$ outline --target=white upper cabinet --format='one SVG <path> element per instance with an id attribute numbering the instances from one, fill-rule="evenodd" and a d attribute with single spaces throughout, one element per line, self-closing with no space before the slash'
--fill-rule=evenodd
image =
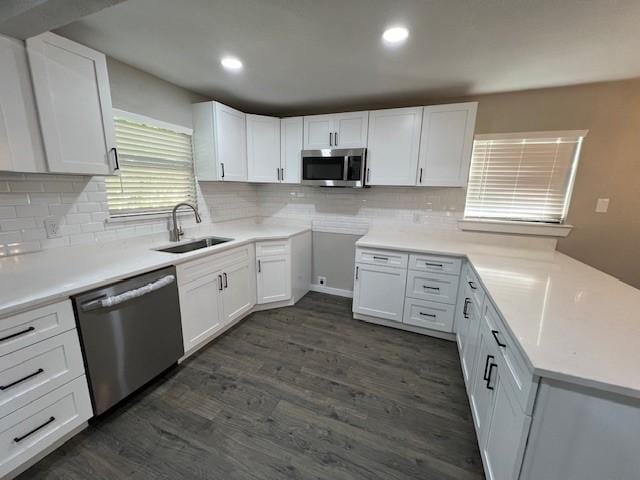
<path id="1" fill-rule="evenodd" d="M 28 56 L 31 68 L 33 84 L 49 171 L 57 173 L 93 174 L 102 175 L 113 173 L 117 166 L 117 156 L 115 152 L 115 135 L 109 82 L 105 55 L 101 53 L 54 34 L 48 32 L 26 40 Z"/>
<path id="2" fill-rule="evenodd" d="M 304 117 L 304 149 L 349 148 L 364 148 L 367 144 L 368 123 L 369 112 L 350 112 L 326 115 L 308 116 Z"/>
<path id="3" fill-rule="evenodd" d="M 281 171 L 280 181 L 284 183 L 297 184 L 301 182 L 301 153 L 303 146 L 303 117 L 292 117 L 281 119 L 280 127 L 281 137 L 280 143 L 281 151 L 280 161 Z"/>
<path id="4" fill-rule="evenodd" d="M 430 106 L 424 108 L 418 170 L 415 184 L 419 186 L 442 186 L 461 187 L 466 186 L 471 156 L 477 108 L 477 102 Z"/>
<path id="5" fill-rule="evenodd" d="M 415 185 L 418 160 L 423 112 L 423 107 L 389 109 L 369 112 L 369 124 L 367 162 L 367 185 L 394 185 L 411 186 Z"/>
<path id="6" fill-rule="evenodd" d="M 38 121 L 34 97 L 24 44 L 19 41 L 0 35 L 0 171 L 33 172 L 46 172 L 47 168 Z"/>
<path id="7" fill-rule="evenodd" d="M 265 182 L 272 183 L 279 182 L 281 178 L 281 143 L 280 118 L 257 115 L 246 114 L 248 177 L 249 182 Z"/>
<path id="8" fill-rule="evenodd" d="M 211 181 L 247 181 L 247 156 L 246 117 L 244 113 L 217 102 L 206 102 L 193 105 L 193 123 L 194 133 L 193 138 L 196 168 L 198 180 Z"/>

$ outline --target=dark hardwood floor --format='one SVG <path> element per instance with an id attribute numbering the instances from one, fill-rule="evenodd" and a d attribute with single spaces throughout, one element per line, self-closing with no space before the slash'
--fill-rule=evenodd
<path id="1" fill-rule="evenodd" d="M 18 478 L 22 479 L 222 479 L 385 479 L 484 479 L 470 411 L 454 343 L 352 320 L 350 300 L 311 292 L 294 307 L 255 313 L 177 368 L 167 373 L 96 421 L 92 425 Z"/>

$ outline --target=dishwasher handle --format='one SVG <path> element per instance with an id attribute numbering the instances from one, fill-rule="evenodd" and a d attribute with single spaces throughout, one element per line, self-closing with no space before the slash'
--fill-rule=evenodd
<path id="1" fill-rule="evenodd" d="M 153 292 L 173 283 L 176 279 L 174 275 L 167 275 L 155 281 L 138 288 L 127 291 L 117 295 L 99 299 L 88 302 L 81 305 L 82 310 L 85 312 L 96 310 L 102 308 L 107 308 L 116 306 L 122 303 L 145 295 L 149 293 Z"/>

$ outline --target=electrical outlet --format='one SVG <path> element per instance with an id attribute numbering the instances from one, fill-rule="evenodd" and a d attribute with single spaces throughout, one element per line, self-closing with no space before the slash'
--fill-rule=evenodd
<path id="1" fill-rule="evenodd" d="M 608 211 L 609 201 L 611 201 L 607 198 L 599 198 L 597 200 L 595 212 L 598 213 L 605 213 Z"/>
<path id="2" fill-rule="evenodd" d="M 326 277 L 322 276 L 319 276 L 318 279 L 318 284 L 324 286 L 326 285 Z"/>
<path id="3" fill-rule="evenodd" d="M 60 227 L 59 220 L 53 217 L 49 217 L 44 219 L 44 225 L 46 233 L 46 237 L 49 239 L 61 237 L 59 226 Z"/>

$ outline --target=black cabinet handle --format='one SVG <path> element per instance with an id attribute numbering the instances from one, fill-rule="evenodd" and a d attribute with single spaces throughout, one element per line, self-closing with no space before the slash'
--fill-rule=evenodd
<path id="1" fill-rule="evenodd" d="M 8 340 L 15 337 L 23 335 L 27 333 L 35 330 L 35 327 L 31 326 L 23 330 L 7 336 L 0 338 L 0 342 Z"/>
<path id="2" fill-rule="evenodd" d="M 423 288 L 426 289 L 437 291 L 438 291 L 441 289 L 438 287 L 424 286 L 423 284 Z"/>
<path id="3" fill-rule="evenodd" d="M 114 147 L 110 149 L 110 152 L 113 152 L 114 161 L 115 165 L 114 167 L 114 171 L 116 171 L 120 170 L 118 152 L 117 154 L 117 149 L 118 148 Z"/>
<path id="4" fill-rule="evenodd" d="M 261 270 L 261 262 L 262 261 L 258 260 L 258 271 L 260 274 Z"/>
<path id="5" fill-rule="evenodd" d="M 223 178 L 224 180 L 225 174 L 224 163 L 221 162 L 221 170 L 222 170 L 221 174 L 221 178 Z"/>
<path id="6" fill-rule="evenodd" d="M 54 421 L 55 421 L 55 417 L 51 416 L 46 422 L 37 427 L 23 435 L 19 437 L 14 437 L 14 442 L 18 443 L 33 434 L 45 427 Z"/>
<path id="7" fill-rule="evenodd" d="M 225 273 L 223 273 L 224 283 L 224 288 L 228 288 L 228 281 L 227 274 Z"/>
<path id="8" fill-rule="evenodd" d="M 334 132 L 334 143 L 336 147 L 338 144 L 338 132 Z"/>
<path id="9" fill-rule="evenodd" d="M 330 146 L 333 146 L 332 139 L 332 137 L 333 133 L 331 132 L 330 131 L 329 136 Z"/>
<path id="10" fill-rule="evenodd" d="M 388 261 L 389 259 L 388 257 L 384 257 L 376 256 L 374 254 L 373 259 L 376 260 Z"/>
<path id="11" fill-rule="evenodd" d="M 420 185 L 422 183 L 423 173 L 423 168 L 420 168 L 419 181 Z"/>
<path id="12" fill-rule="evenodd" d="M 280 175 L 280 180 L 283 181 L 284 181 L 284 168 L 281 168 L 280 171 L 281 172 Z"/>
<path id="13" fill-rule="evenodd" d="M 422 312 L 419 312 L 419 315 L 424 316 L 430 317 L 432 318 L 436 318 L 436 315 L 434 314 L 430 314 Z"/>
<path id="14" fill-rule="evenodd" d="M 443 264 L 439 263 L 435 263 L 425 262 L 425 265 L 428 266 L 443 268 Z"/>
<path id="15" fill-rule="evenodd" d="M 0 386 L 0 391 L 3 391 L 12 387 L 31 378 L 36 376 L 44 372 L 45 371 L 41 368 L 40 367 L 37 371 L 26 376 L 9 384 Z"/>
<path id="16" fill-rule="evenodd" d="M 222 276 L 220 275 L 218 275 L 218 286 L 219 284 L 218 290 L 221 291 L 223 290 L 223 285 Z"/>
<path id="17" fill-rule="evenodd" d="M 495 330 L 491 330 L 491 332 L 498 346 L 503 348 L 507 347 L 507 345 L 501 342 L 498 337 L 499 331 Z"/>
<path id="18" fill-rule="evenodd" d="M 471 298 L 466 297 L 465 300 L 463 310 L 463 317 L 465 318 L 469 318 L 468 310 L 467 310 L 471 300 L 469 299 Z"/>
<path id="19" fill-rule="evenodd" d="M 493 360 L 495 356 L 491 355 L 487 355 L 486 361 L 485 362 L 485 366 L 483 375 L 483 379 L 486 380 L 487 380 L 487 371 L 489 367 L 489 362 Z"/>
<path id="20" fill-rule="evenodd" d="M 355 279 L 357 280 L 359 277 L 359 266 L 356 266 Z"/>
<path id="21" fill-rule="evenodd" d="M 366 180 L 367 184 L 369 182 L 370 174 L 370 170 L 371 169 L 367 168 Z"/>
<path id="22" fill-rule="evenodd" d="M 470 281 L 468 283 L 472 290 L 476 290 L 477 288 L 477 287 L 474 282 Z"/>
<path id="23" fill-rule="evenodd" d="M 491 384 L 492 371 L 494 367 L 497 367 L 497 364 L 492 362 L 489 366 L 489 367 L 486 380 L 486 388 L 490 390 L 494 390 L 494 388 Z"/>

